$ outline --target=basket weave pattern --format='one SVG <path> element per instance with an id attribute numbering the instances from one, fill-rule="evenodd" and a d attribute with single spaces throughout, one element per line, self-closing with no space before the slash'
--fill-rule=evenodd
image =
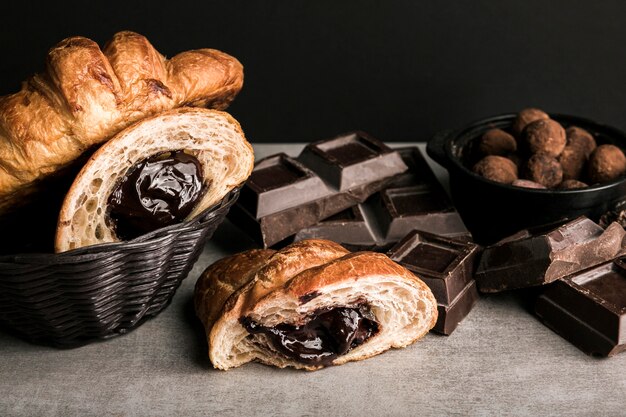
<path id="1" fill-rule="evenodd" d="M 210 238 L 240 194 L 236 188 L 219 203 L 191 221 L 163 228 L 127 242 L 111 243 L 82 248 L 58 254 L 25 254 L 0 257 L 0 324 L 13 330 L 30 341 L 62 347 L 72 347 L 126 333 L 141 324 L 146 318 L 153 317 L 168 305 L 176 290 L 200 255 L 206 239 Z"/>

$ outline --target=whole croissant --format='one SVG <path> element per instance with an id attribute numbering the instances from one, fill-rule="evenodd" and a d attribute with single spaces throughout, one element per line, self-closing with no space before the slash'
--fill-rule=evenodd
<path id="1" fill-rule="evenodd" d="M 23 84 L 21 91 L 11 95 L 0 97 L 0 214 L 7 211 L 36 190 L 41 179 L 61 170 L 94 145 L 101 143 L 131 124 L 150 115 L 181 106 L 197 106 L 225 109 L 241 89 L 243 82 L 243 67 L 235 58 L 214 49 L 202 49 L 183 52 L 168 60 L 153 48 L 144 36 L 128 31 L 116 33 L 102 51 L 93 40 L 82 37 L 73 37 L 63 40 L 49 51 L 45 72 L 35 75 Z"/>

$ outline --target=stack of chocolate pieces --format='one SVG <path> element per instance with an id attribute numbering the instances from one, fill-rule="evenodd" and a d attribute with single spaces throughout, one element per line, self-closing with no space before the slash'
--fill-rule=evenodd
<path id="1" fill-rule="evenodd" d="M 398 153 L 364 132 L 356 132 L 329 140 L 308 144 L 296 159 L 282 153 L 259 160 L 241 192 L 239 200 L 229 213 L 228 218 L 265 248 L 289 239 L 299 231 L 366 200 L 370 196 L 384 188 L 394 176 L 406 171 L 407 167 Z"/>
<path id="2" fill-rule="evenodd" d="M 626 274 L 624 257 L 626 253 L 626 231 L 617 223 L 612 223 L 605 229 L 587 218 L 582 217 L 544 231 L 540 229 L 522 231 L 497 243 L 483 251 L 475 277 L 480 291 L 492 293 L 512 289 L 546 285 L 538 298 L 534 310 L 538 317 L 549 327 L 588 354 L 603 356 L 609 356 L 626 349 Z"/>
<path id="3" fill-rule="evenodd" d="M 449 237 L 456 237 L 471 241 L 471 236 L 453 205 L 417 147 L 397 148 L 402 159 L 409 169 L 403 173 L 394 177 L 382 191 L 376 193 L 363 203 L 349 208 L 310 227 L 303 228 L 294 236 L 294 240 L 301 240 L 311 238 L 325 238 L 333 240 L 352 250 L 370 250 L 385 252 L 414 229 Z"/>
<path id="4" fill-rule="evenodd" d="M 411 232 L 388 252 L 389 257 L 413 272 L 429 286 L 436 298 L 438 305 L 438 319 L 433 331 L 446 335 L 450 335 L 462 320 L 470 311 L 478 300 L 478 293 L 473 275 L 475 261 L 479 252 L 479 246 L 473 243 L 459 239 L 449 238 L 416 230 Z"/>
<path id="5" fill-rule="evenodd" d="M 229 219 L 264 247 L 277 246 L 294 241 L 312 238 L 330 239 L 352 250 L 371 250 L 386 252 L 404 238 L 395 251 L 397 260 L 412 270 L 430 286 L 438 300 L 440 313 L 435 331 L 449 335 L 469 312 L 479 297 L 472 277 L 474 261 L 479 247 L 471 243 L 471 236 L 451 202 L 417 147 L 409 147 L 393 150 L 366 133 L 356 132 L 328 140 L 309 144 L 296 159 L 283 154 L 272 155 L 259 161 L 242 191 L 238 202 L 229 214 Z M 436 262 L 423 264 L 414 255 L 417 251 L 424 251 L 424 262 L 431 256 L 439 257 Z M 415 239 L 420 239 L 421 244 L 414 247 Z M 420 230 L 419 234 L 407 234 L 413 230 Z"/>

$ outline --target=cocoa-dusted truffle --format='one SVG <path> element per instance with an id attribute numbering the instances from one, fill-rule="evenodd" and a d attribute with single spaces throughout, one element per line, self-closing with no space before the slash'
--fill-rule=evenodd
<path id="1" fill-rule="evenodd" d="M 502 156 L 490 155 L 484 158 L 474 165 L 473 171 L 479 175 L 490 180 L 502 183 L 509 184 L 517 179 L 517 166 L 510 160 Z"/>
<path id="2" fill-rule="evenodd" d="M 563 150 L 558 158 L 563 170 L 563 179 L 565 180 L 578 179 L 583 171 L 584 165 L 587 159 L 584 148 L 579 145 L 569 144 Z"/>
<path id="3" fill-rule="evenodd" d="M 616 146 L 608 144 L 598 146 L 589 158 L 588 167 L 588 177 L 592 183 L 611 181 L 626 173 L 626 157 L 620 148 Z"/>
<path id="4" fill-rule="evenodd" d="M 524 130 L 524 136 L 529 149 L 531 153 L 536 153 L 540 152 L 545 153 L 556 158 L 562 152 L 566 144 L 566 136 L 565 131 L 559 123 L 550 119 L 543 119 L 529 123 Z"/>
<path id="5" fill-rule="evenodd" d="M 574 179 L 567 179 L 562 182 L 557 188 L 565 190 L 570 189 L 575 189 L 584 188 L 588 186 L 587 184 L 581 181 Z"/>
<path id="6" fill-rule="evenodd" d="M 533 181 L 543 185 L 549 188 L 555 187 L 561 183 L 563 176 L 563 171 L 561 166 L 557 159 L 550 155 L 545 153 L 536 153 L 527 161 L 527 178 Z"/>
<path id="7" fill-rule="evenodd" d="M 548 114 L 541 110 L 536 108 L 528 108 L 519 112 L 512 126 L 512 130 L 513 134 L 519 138 L 521 136 L 524 129 L 528 124 L 537 120 L 545 119 L 549 119 Z"/>
<path id="8" fill-rule="evenodd" d="M 512 185 L 515 186 L 526 188 L 539 189 L 545 189 L 547 188 L 543 185 L 533 181 L 524 179 L 518 179 L 513 182 Z"/>
<path id="9" fill-rule="evenodd" d="M 591 154 L 595 149 L 597 145 L 594 137 L 590 133 L 583 129 L 575 126 L 572 126 L 566 129 L 567 146 L 571 146 L 580 147 L 584 153 L 587 160 Z"/>
<path id="10" fill-rule="evenodd" d="M 496 155 L 503 156 L 516 151 L 517 147 L 517 144 L 513 136 L 501 129 L 493 128 L 484 133 L 479 142 L 479 150 L 484 155 Z"/>

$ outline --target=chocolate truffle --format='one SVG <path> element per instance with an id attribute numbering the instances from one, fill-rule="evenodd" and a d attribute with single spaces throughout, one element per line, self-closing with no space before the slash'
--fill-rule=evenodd
<path id="1" fill-rule="evenodd" d="M 540 152 L 545 153 L 556 158 L 562 152 L 566 144 L 566 136 L 565 131 L 559 123 L 550 119 L 541 119 L 528 124 L 524 130 L 524 135 L 528 148 L 532 154 Z"/>
<path id="2" fill-rule="evenodd" d="M 563 175 L 563 171 L 561 166 L 557 159 L 550 155 L 545 153 L 536 153 L 527 161 L 527 178 L 538 183 L 550 188 L 557 186 L 562 182 Z"/>
<path id="3" fill-rule="evenodd" d="M 533 108 L 528 108 L 519 112 L 512 126 L 512 130 L 513 134 L 519 138 L 521 136 L 524 129 L 528 124 L 537 120 L 545 119 L 549 118 L 548 114 L 539 109 Z"/>
<path id="4" fill-rule="evenodd" d="M 484 178 L 501 183 L 509 184 L 517 179 L 517 166 L 510 160 L 502 156 L 490 155 L 481 160 L 473 167 L 473 171 Z"/>
<path id="5" fill-rule="evenodd" d="M 568 144 L 563 150 L 558 158 L 563 170 L 563 180 L 578 179 L 583 170 L 587 158 L 585 154 L 585 149 L 579 145 L 575 144 Z"/>
<path id="6" fill-rule="evenodd" d="M 595 139 L 590 133 L 583 129 L 575 126 L 572 126 L 566 129 L 567 146 L 573 146 L 580 147 L 583 151 L 587 160 L 591 154 L 595 149 L 597 145 Z"/>
<path id="7" fill-rule="evenodd" d="M 562 182 L 557 188 L 565 190 L 570 189 L 575 189 L 584 188 L 588 186 L 587 184 L 581 181 L 574 179 L 567 179 Z"/>
<path id="8" fill-rule="evenodd" d="M 522 179 L 518 179 L 513 182 L 512 185 L 515 186 L 526 188 L 539 189 L 545 189 L 547 188 L 543 185 L 533 181 Z"/>
<path id="9" fill-rule="evenodd" d="M 497 155 L 504 156 L 510 153 L 515 152 L 517 148 L 517 144 L 513 136 L 501 129 L 493 128 L 484 133 L 479 142 L 479 150 L 484 155 Z"/>
<path id="10" fill-rule="evenodd" d="M 621 149 L 616 146 L 608 144 L 604 144 L 597 147 L 590 157 L 588 164 L 588 177 L 592 183 L 611 181 L 626 173 L 626 158 Z"/>

